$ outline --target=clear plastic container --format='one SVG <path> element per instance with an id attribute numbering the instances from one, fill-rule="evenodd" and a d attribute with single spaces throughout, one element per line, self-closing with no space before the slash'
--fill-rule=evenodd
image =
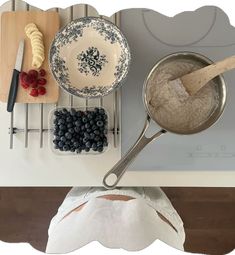
<path id="1" fill-rule="evenodd" d="M 99 155 L 107 151 L 110 145 L 109 144 L 111 133 L 109 125 L 109 114 L 107 110 L 103 107 L 72 107 L 74 108 L 68 107 L 57 107 L 50 112 L 49 117 L 49 127 L 50 131 L 49 132 L 49 141 L 50 147 L 53 153 L 63 156 L 64 155 L 71 156 L 90 155 Z M 74 109 L 76 111 L 83 111 L 81 112 L 89 111 L 93 111 L 96 109 L 94 108 L 102 109 L 100 108 L 104 109 L 105 113 L 106 113 L 107 117 L 105 128 L 107 129 L 107 134 L 105 134 L 105 135 L 107 139 L 107 146 L 103 147 L 103 151 L 101 152 L 95 151 L 92 149 L 91 148 L 89 152 L 84 151 L 86 150 L 82 150 L 82 152 L 78 153 L 75 151 L 76 152 L 66 151 L 61 151 L 60 149 L 56 149 L 53 140 L 55 139 L 54 130 L 55 132 L 55 127 L 54 120 L 56 119 L 55 112 L 56 111 L 62 111 L 62 109 L 66 109 L 67 111 L 71 111 L 71 109 Z M 79 135 L 79 132 L 75 134 Z"/>

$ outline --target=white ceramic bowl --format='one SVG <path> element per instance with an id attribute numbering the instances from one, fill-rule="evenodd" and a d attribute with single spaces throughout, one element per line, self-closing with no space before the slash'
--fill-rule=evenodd
<path id="1" fill-rule="evenodd" d="M 73 21 L 60 30 L 56 35 L 51 45 L 49 55 L 50 63 L 50 67 L 55 79 L 61 87 L 71 94 L 77 96 L 90 98 L 95 97 L 100 97 L 106 95 L 122 84 L 128 73 L 131 58 L 130 51 L 126 38 L 124 36 L 117 26 L 110 22 L 104 19 L 96 17 L 85 17 Z"/>

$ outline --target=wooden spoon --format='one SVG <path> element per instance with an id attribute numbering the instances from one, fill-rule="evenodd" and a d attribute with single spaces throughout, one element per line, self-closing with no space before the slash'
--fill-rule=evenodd
<path id="1" fill-rule="evenodd" d="M 170 81 L 171 84 L 180 88 L 180 86 L 182 91 L 184 88 L 189 95 L 193 95 L 199 91 L 202 88 L 211 80 L 217 76 L 225 72 L 235 68 L 235 56 L 232 56 L 220 61 L 212 64 L 200 69 L 194 71 L 181 77 L 174 80 Z"/>

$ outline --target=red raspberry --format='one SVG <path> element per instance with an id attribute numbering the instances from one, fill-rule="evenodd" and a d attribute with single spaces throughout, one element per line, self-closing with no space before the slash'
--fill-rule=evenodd
<path id="1" fill-rule="evenodd" d="M 34 77 L 36 79 L 38 76 L 38 72 L 37 71 L 32 69 L 33 70 L 29 70 L 28 74 L 30 77 Z"/>
<path id="2" fill-rule="evenodd" d="M 27 73 L 25 72 L 21 72 L 19 76 L 20 78 L 21 83 L 23 81 L 23 77 L 27 75 Z"/>
<path id="3" fill-rule="evenodd" d="M 30 95 L 34 97 L 38 97 L 38 89 L 34 88 L 33 88 L 30 93 Z"/>
<path id="4" fill-rule="evenodd" d="M 30 84 L 34 84 L 32 83 L 37 82 L 37 77 L 33 76 L 35 75 L 29 74 L 28 75 Z"/>
<path id="5" fill-rule="evenodd" d="M 38 94 L 41 95 L 45 95 L 46 93 L 46 88 L 41 86 L 38 88 Z"/>
<path id="6" fill-rule="evenodd" d="M 37 88 L 38 87 L 37 80 L 34 80 L 32 84 L 31 85 L 32 88 Z"/>
<path id="7" fill-rule="evenodd" d="M 46 71 L 44 69 L 40 69 L 39 73 L 41 77 L 42 76 L 45 76 L 46 75 Z"/>
<path id="8" fill-rule="evenodd" d="M 31 76 L 27 75 L 24 75 L 22 79 L 22 80 L 26 85 L 30 85 L 34 82 L 35 78 Z"/>
<path id="9" fill-rule="evenodd" d="M 21 85 L 24 89 L 28 89 L 29 87 L 30 86 L 21 81 L 20 85 L 21 83 Z"/>
<path id="10" fill-rule="evenodd" d="M 40 85 L 45 85 L 47 82 L 48 81 L 44 78 L 40 78 L 37 80 L 37 84 Z"/>

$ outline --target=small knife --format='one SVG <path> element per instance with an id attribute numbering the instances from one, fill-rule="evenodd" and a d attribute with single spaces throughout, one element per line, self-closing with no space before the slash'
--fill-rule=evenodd
<path id="1" fill-rule="evenodd" d="M 18 89 L 19 75 L 20 74 L 23 60 L 24 50 L 24 40 L 21 40 L 19 44 L 18 50 L 17 53 L 15 67 L 13 70 L 12 78 L 9 92 L 7 106 L 7 111 L 12 113 L 16 99 Z"/>

